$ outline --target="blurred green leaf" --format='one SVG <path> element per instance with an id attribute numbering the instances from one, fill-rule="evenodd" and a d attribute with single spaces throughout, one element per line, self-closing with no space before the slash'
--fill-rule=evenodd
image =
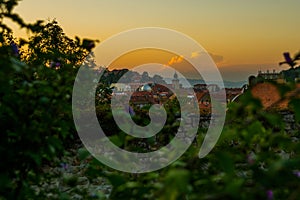
<path id="1" fill-rule="evenodd" d="M 81 148 L 79 149 L 78 150 L 78 156 L 81 161 L 84 160 L 90 156 L 90 155 L 89 151 L 85 148 Z"/>

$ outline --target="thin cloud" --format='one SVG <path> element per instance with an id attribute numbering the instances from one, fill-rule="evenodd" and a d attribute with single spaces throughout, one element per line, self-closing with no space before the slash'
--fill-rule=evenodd
<path id="1" fill-rule="evenodd" d="M 214 55 L 216 54 L 209 53 L 212 58 L 214 61 L 214 62 L 219 63 L 223 62 L 224 60 L 223 56 L 219 55 Z"/>
<path id="2" fill-rule="evenodd" d="M 168 62 L 167 65 L 170 66 L 177 63 L 181 63 L 184 59 L 184 57 L 182 56 L 176 56 L 172 57 Z"/>
<path id="3" fill-rule="evenodd" d="M 190 58 L 196 58 L 200 56 L 202 52 L 196 51 L 197 52 L 192 52 Z"/>
<path id="4" fill-rule="evenodd" d="M 208 52 L 208 53 L 214 61 L 214 62 L 219 63 L 224 61 L 224 60 L 223 56 L 219 55 L 218 55 L 211 53 Z M 206 52 L 202 52 L 196 51 L 197 52 L 192 52 L 190 58 L 196 58 L 202 55 L 207 54 Z"/>

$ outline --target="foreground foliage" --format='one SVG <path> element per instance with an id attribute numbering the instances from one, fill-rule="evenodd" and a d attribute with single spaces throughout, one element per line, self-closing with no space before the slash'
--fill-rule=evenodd
<path id="1" fill-rule="evenodd" d="M 166 168 L 152 173 L 132 175 L 111 170 L 102 165 L 98 161 L 94 160 L 90 163 L 90 167 L 88 173 L 93 176 L 97 175 L 108 178 L 113 186 L 113 188 L 110 198 L 115 199 L 123 198 L 124 199 L 296 199 L 300 197 L 300 172 L 299 168 L 300 164 L 299 121 L 299 117 L 294 118 L 293 108 L 299 105 L 299 99 L 292 100 L 291 107 L 289 111 L 284 111 L 282 114 L 277 111 L 264 111 L 259 101 L 251 96 L 250 92 L 246 92 L 241 98 L 239 103 L 232 103 L 229 107 L 226 123 L 220 139 L 217 145 L 214 149 L 205 159 L 198 159 L 199 144 L 203 141 L 203 133 L 199 132 L 198 138 L 198 143 L 194 143 L 184 155 L 177 161 Z M 291 124 L 299 124 L 292 131 L 289 127 Z M 286 116 L 293 117 L 287 120 Z"/>
<path id="2" fill-rule="evenodd" d="M 63 154 L 66 146 L 70 145 L 76 136 L 72 122 L 71 101 L 72 84 L 73 84 L 77 68 L 91 50 L 91 47 L 87 40 L 80 41 L 79 39 L 73 40 L 64 35 L 62 30 L 55 21 L 47 23 L 40 21 L 33 25 L 25 24 L 17 14 L 12 13 L 12 9 L 17 3 L 17 1 L 0 1 L 0 53 L 0 65 L 1 69 L 0 74 L 0 117 L 1 121 L 0 150 L 2 160 L 0 166 L 0 195 L 10 199 L 26 199 L 27 197 L 34 196 L 30 188 L 30 184 L 38 182 L 41 177 L 40 171 L 43 164 L 52 162 L 54 158 Z M 11 30 L 1 22 L 4 18 L 8 18 L 14 21 L 21 26 L 32 32 L 32 36 L 28 41 L 13 38 Z"/>
<path id="3" fill-rule="evenodd" d="M 27 24 L 16 14 L 12 12 L 18 1 L 0 0 L 0 120 L 0 152 L 2 160 L 0 164 L 0 199 L 40 199 L 51 198 L 43 191 L 37 193 L 32 186 L 39 186 L 41 180 L 50 179 L 49 175 L 43 171 L 43 166 L 53 166 L 58 165 L 56 158 L 64 155 L 67 148 L 72 146 L 77 136 L 73 124 L 71 108 L 71 92 L 77 69 L 94 46 L 95 41 L 89 40 L 71 39 L 66 36 L 55 20 L 47 23 L 38 20 L 35 24 Z M 240 102 L 229 105 L 227 121 L 220 139 L 213 151 L 204 159 L 198 159 L 198 151 L 204 136 L 203 130 L 199 130 L 197 140 L 181 158 L 170 166 L 156 172 L 144 174 L 128 174 L 119 172 L 106 167 L 93 158 L 83 149 L 78 150 L 79 162 L 86 163 L 87 168 L 84 173 L 90 179 L 101 177 L 107 179 L 112 186 L 109 199 L 298 199 L 300 195 L 300 160 L 299 125 L 292 131 L 287 132 L 286 128 L 289 123 L 299 123 L 299 99 L 295 98 L 291 101 L 290 116 L 294 116 L 292 122 L 284 120 L 284 116 L 276 112 L 267 112 L 263 110 L 258 100 L 252 98 L 249 92 L 242 96 Z M 101 101 L 97 106 L 97 112 L 99 119 L 113 135 L 118 134 L 118 129 L 109 122 L 111 118 L 108 105 L 109 101 Z M 11 30 L 3 22 L 3 18 L 9 18 L 24 28 L 31 31 L 33 36 L 27 41 L 13 38 Z M 100 192 L 92 195 L 87 193 L 78 191 L 83 199 L 106 199 Z M 52 199 L 71 199 L 68 193 L 57 189 L 52 191 L 57 194 Z M 163 132 L 167 134 L 176 130 L 176 123 L 172 123 L 173 117 Z M 65 181 L 72 188 L 78 181 L 78 176 L 67 177 Z M 135 116 L 136 123 L 147 124 L 147 118 Z M 172 110 L 174 102 L 169 102 L 169 113 L 176 114 L 176 110 Z M 158 141 L 163 145 L 168 138 Z M 284 92 L 289 91 L 292 86 L 284 88 Z M 145 113 L 143 109 L 136 113 Z M 123 142 L 130 142 L 125 138 Z M 100 85 L 105 89 L 106 85 Z M 112 91 L 108 90 L 106 94 Z"/>

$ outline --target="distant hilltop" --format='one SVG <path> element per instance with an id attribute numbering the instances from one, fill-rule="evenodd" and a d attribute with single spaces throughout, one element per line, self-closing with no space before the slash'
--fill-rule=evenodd
<path id="1" fill-rule="evenodd" d="M 104 73 L 100 81 L 107 84 L 111 84 L 119 82 L 122 83 L 144 83 L 151 82 L 161 84 L 172 84 L 173 78 L 163 78 L 162 76 L 158 75 L 154 75 L 153 77 L 149 76 L 147 72 L 144 72 L 141 74 L 137 72 L 126 69 L 121 69 L 117 70 L 117 69 L 113 70 L 103 69 Z M 183 88 L 188 88 L 190 84 L 193 88 L 194 85 L 199 84 L 218 84 L 220 83 L 212 82 L 205 82 L 204 80 L 200 79 L 187 79 L 181 78 L 179 77 L 178 79 Z M 225 80 L 224 83 L 225 88 L 240 88 L 245 85 L 248 81 L 240 81 L 236 82 L 230 81 Z"/>
<path id="2" fill-rule="evenodd" d="M 279 72 L 274 71 L 276 70 L 270 71 L 268 70 L 264 72 L 259 70 L 257 76 L 250 76 L 248 80 L 249 84 L 250 85 L 254 85 L 258 83 L 261 83 L 266 81 L 280 83 L 280 84 L 284 83 L 293 82 L 295 83 L 300 82 L 300 65 L 299 67 L 293 68 L 291 68 L 287 70 L 283 70 Z"/>
<path id="3" fill-rule="evenodd" d="M 287 70 L 283 70 L 279 72 L 273 71 L 268 71 L 264 72 L 260 71 L 258 72 L 257 76 L 250 76 L 248 81 L 249 81 L 248 85 L 252 95 L 256 98 L 260 100 L 262 105 L 264 109 L 269 110 L 275 109 L 276 110 L 289 110 L 290 105 L 289 104 L 292 98 L 299 100 L 300 98 L 300 66 L 296 67 L 292 67 Z M 283 94 L 280 89 L 282 85 L 290 85 L 290 83 L 294 84 L 293 89 Z"/>
<path id="4" fill-rule="evenodd" d="M 188 87 L 188 83 L 185 81 L 188 81 L 190 85 L 203 84 L 219 84 L 215 82 L 205 82 L 204 80 L 200 79 L 189 79 L 179 78 L 180 82 L 182 83 L 183 87 Z M 223 82 L 226 89 L 227 88 L 240 88 L 247 84 L 247 81 L 239 81 L 237 82 L 224 80 Z M 172 78 L 164 78 L 164 79 L 167 83 L 171 83 L 172 82 Z"/>
<path id="5" fill-rule="evenodd" d="M 266 72 L 259 71 L 257 77 L 253 76 L 250 76 L 248 80 L 250 86 L 255 84 L 264 82 L 265 81 L 270 81 L 275 82 L 280 84 L 285 83 L 291 82 L 296 83 L 300 82 L 300 64 L 299 66 L 298 62 L 300 59 L 300 51 L 293 56 L 292 58 L 289 52 L 285 52 L 283 53 L 284 61 L 280 62 L 279 61 L 279 65 L 287 65 L 291 68 L 290 69 L 277 72 L 274 69 L 271 73 L 268 69 Z"/>

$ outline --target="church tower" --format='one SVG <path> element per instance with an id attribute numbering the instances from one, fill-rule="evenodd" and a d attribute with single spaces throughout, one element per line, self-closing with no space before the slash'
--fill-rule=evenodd
<path id="1" fill-rule="evenodd" d="M 180 85 L 177 73 L 175 72 L 174 76 L 172 77 L 174 77 L 172 81 L 172 85 L 174 89 L 180 89 Z"/>

